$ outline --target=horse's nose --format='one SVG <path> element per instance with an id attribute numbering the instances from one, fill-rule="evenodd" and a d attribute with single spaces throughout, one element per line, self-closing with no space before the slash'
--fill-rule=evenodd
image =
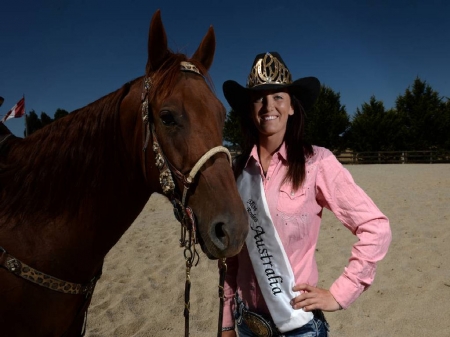
<path id="1" fill-rule="evenodd" d="M 248 230 L 243 226 L 238 225 L 242 222 L 216 221 L 210 229 L 210 238 L 216 249 L 218 254 L 216 257 L 228 257 L 236 255 L 240 250 L 245 241 Z M 233 220 L 237 220 L 234 217 Z"/>
<path id="2" fill-rule="evenodd" d="M 219 251 L 225 251 L 229 247 L 230 241 L 229 233 L 227 232 L 225 223 L 223 222 L 217 222 L 213 227 L 214 234 L 213 236 L 214 240 L 213 241 Z"/>

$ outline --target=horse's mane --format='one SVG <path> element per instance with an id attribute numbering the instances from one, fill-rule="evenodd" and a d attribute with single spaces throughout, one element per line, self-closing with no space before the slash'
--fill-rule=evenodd
<path id="1" fill-rule="evenodd" d="M 125 164 L 121 157 L 123 145 L 120 137 L 119 118 L 118 114 L 121 101 L 129 91 L 134 81 L 126 84 L 120 89 L 54 122 L 13 145 L 7 160 L 2 166 L 0 173 L 0 190 L 1 196 L 0 209 L 4 216 L 18 216 L 22 218 L 42 212 L 55 216 L 63 214 L 67 216 L 75 216 L 82 199 L 90 195 L 98 197 L 98 186 L 105 187 L 104 182 L 109 180 L 113 171 L 121 170 Z M 105 186 L 114 185 L 113 181 Z M 106 194 L 112 191 L 101 191 Z"/>

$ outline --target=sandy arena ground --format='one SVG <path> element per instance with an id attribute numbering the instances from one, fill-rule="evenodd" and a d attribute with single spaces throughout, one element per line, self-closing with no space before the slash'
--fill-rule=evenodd
<path id="1" fill-rule="evenodd" d="M 372 198 L 381 210 L 389 217 L 393 234 L 393 240 L 387 256 L 379 265 L 374 284 L 347 310 L 325 314 L 331 326 L 330 337 L 357 337 L 421 336 L 450 337 L 450 164 L 399 164 L 395 165 L 374 165 L 346 166 L 356 181 Z M 162 195 L 154 194 L 134 223 L 106 257 L 103 275 L 96 288 L 88 315 L 87 337 L 107 337 L 184 336 L 183 302 L 185 271 L 183 252 L 178 244 L 180 228 L 173 215 L 170 203 Z M 199 265 L 191 270 L 191 337 L 216 337 L 218 306 L 217 286 L 218 282 L 217 262 L 208 260 L 202 253 Z M 331 212 L 324 211 L 321 234 L 318 245 L 317 260 L 319 267 L 321 287 L 329 287 L 343 270 L 350 255 L 351 246 L 355 241 L 355 237 L 341 225 Z"/>

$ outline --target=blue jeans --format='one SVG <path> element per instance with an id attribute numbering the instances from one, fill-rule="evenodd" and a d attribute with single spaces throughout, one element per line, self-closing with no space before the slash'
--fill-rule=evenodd
<path id="1" fill-rule="evenodd" d="M 299 328 L 283 333 L 276 333 L 274 337 L 328 337 L 329 326 L 322 313 L 320 312 L 319 314 L 315 314 L 313 319 L 303 326 Z M 242 319 L 240 319 L 238 311 L 236 314 L 237 329 L 239 337 L 256 337 Z"/>

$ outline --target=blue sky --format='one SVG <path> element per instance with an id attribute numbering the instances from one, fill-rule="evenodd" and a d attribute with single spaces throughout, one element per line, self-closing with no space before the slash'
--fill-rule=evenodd
<path id="1" fill-rule="evenodd" d="M 387 1 L 383 0 L 357 1 L 319 1 L 295 0 L 283 1 L 249 0 L 167 1 L 145 0 L 110 1 L 90 0 L 4 0 L 0 10 L 0 95 L 6 100 L 0 108 L 0 115 L 4 115 L 24 94 L 26 99 L 26 111 L 45 112 L 52 117 L 57 108 L 73 111 L 119 88 L 126 82 L 144 74 L 147 57 L 147 42 L 150 20 L 156 9 L 160 9 L 171 49 L 192 55 L 211 24 L 215 28 L 217 42 L 216 55 L 210 72 L 217 95 L 229 111 L 221 89 L 224 80 L 233 79 L 244 85 L 255 55 L 267 51 L 279 51 L 295 79 L 306 76 L 314 76 L 341 95 L 341 101 L 350 115 L 373 95 L 384 103 L 386 108 L 394 107 L 396 98 L 404 93 L 418 75 L 443 96 L 450 97 L 450 1 Z M 16 135 L 23 136 L 24 118 L 7 120 L 6 124 Z"/>

